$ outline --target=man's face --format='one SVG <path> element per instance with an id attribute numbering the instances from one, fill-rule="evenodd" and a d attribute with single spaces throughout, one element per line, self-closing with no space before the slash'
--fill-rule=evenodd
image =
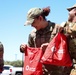
<path id="1" fill-rule="evenodd" d="M 31 26 L 37 29 L 38 30 L 40 30 L 42 27 L 43 19 L 40 15 L 37 19 L 36 17 L 35 19 Z"/>
<path id="2" fill-rule="evenodd" d="M 76 15 L 76 8 L 74 8 L 70 10 L 69 13 L 68 21 L 72 22 L 74 18 Z"/>

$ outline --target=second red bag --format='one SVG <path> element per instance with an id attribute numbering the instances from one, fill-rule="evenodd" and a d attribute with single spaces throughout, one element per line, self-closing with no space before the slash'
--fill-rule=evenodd
<path id="1" fill-rule="evenodd" d="M 44 55 L 42 57 L 41 62 L 45 64 L 50 64 L 60 66 L 72 66 L 72 63 L 69 53 L 67 46 L 67 39 L 65 35 L 61 33 L 58 33 L 52 40 L 49 44 L 45 51 Z"/>

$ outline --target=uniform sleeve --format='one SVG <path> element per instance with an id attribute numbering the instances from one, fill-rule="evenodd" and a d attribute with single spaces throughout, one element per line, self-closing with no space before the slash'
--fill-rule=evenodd
<path id="1" fill-rule="evenodd" d="M 70 34 L 76 34 L 76 23 L 66 22 L 61 23 L 61 26 L 64 27 L 64 31 L 65 31 Z"/>
<path id="2" fill-rule="evenodd" d="M 35 47 L 35 41 L 36 29 L 33 29 L 29 35 L 28 40 L 28 46 L 33 47 Z"/>
<path id="3" fill-rule="evenodd" d="M 60 32 L 60 28 L 61 28 L 60 24 L 57 24 L 55 25 L 56 33 Z"/>
<path id="4" fill-rule="evenodd" d="M 73 36 L 76 36 L 76 22 L 75 25 L 74 23 L 72 27 L 70 27 L 71 33 Z"/>
<path id="5" fill-rule="evenodd" d="M 73 25 L 70 29 L 71 29 L 71 30 L 76 32 L 76 23 L 74 24 Z"/>

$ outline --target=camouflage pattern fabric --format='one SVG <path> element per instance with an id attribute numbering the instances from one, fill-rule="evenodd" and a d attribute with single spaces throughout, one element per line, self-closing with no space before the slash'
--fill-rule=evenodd
<path id="1" fill-rule="evenodd" d="M 70 75 L 76 75 L 76 69 L 72 69 Z"/>
<path id="2" fill-rule="evenodd" d="M 69 50 L 72 60 L 76 61 L 76 23 L 74 23 L 66 22 L 64 27 L 65 27 L 64 33 L 65 31 L 65 33 L 68 37 L 68 40 L 69 44 L 68 42 L 69 46 Z M 75 63 L 74 61 L 73 63 Z"/>
<path id="3" fill-rule="evenodd" d="M 69 42 L 69 49 L 71 57 L 71 58 L 76 60 L 76 38 L 72 38 Z"/>
<path id="4" fill-rule="evenodd" d="M 65 22 L 63 26 L 64 26 L 64 32 L 67 37 L 68 41 L 68 47 L 71 58 L 73 61 L 73 66 L 76 62 L 76 23 L 69 22 Z M 75 70 L 71 68 L 71 74 L 69 75 L 76 75 L 76 70 Z"/>
<path id="5" fill-rule="evenodd" d="M 40 47 L 43 43 L 47 43 L 51 41 L 51 40 L 57 32 L 57 28 L 56 30 L 57 26 L 55 26 L 55 23 L 49 22 L 49 25 L 44 29 L 39 30 L 37 31 L 38 30 L 33 30 L 29 36 L 28 43 L 29 46 L 32 47 Z"/>

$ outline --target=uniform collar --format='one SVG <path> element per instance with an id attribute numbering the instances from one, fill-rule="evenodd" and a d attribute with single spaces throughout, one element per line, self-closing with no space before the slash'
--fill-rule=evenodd
<path id="1" fill-rule="evenodd" d="M 50 31 L 50 23 L 52 22 L 48 21 L 48 25 L 44 28 L 36 31 L 36 33 L 40 34 L 44 34 L 48 31 Z"/>

